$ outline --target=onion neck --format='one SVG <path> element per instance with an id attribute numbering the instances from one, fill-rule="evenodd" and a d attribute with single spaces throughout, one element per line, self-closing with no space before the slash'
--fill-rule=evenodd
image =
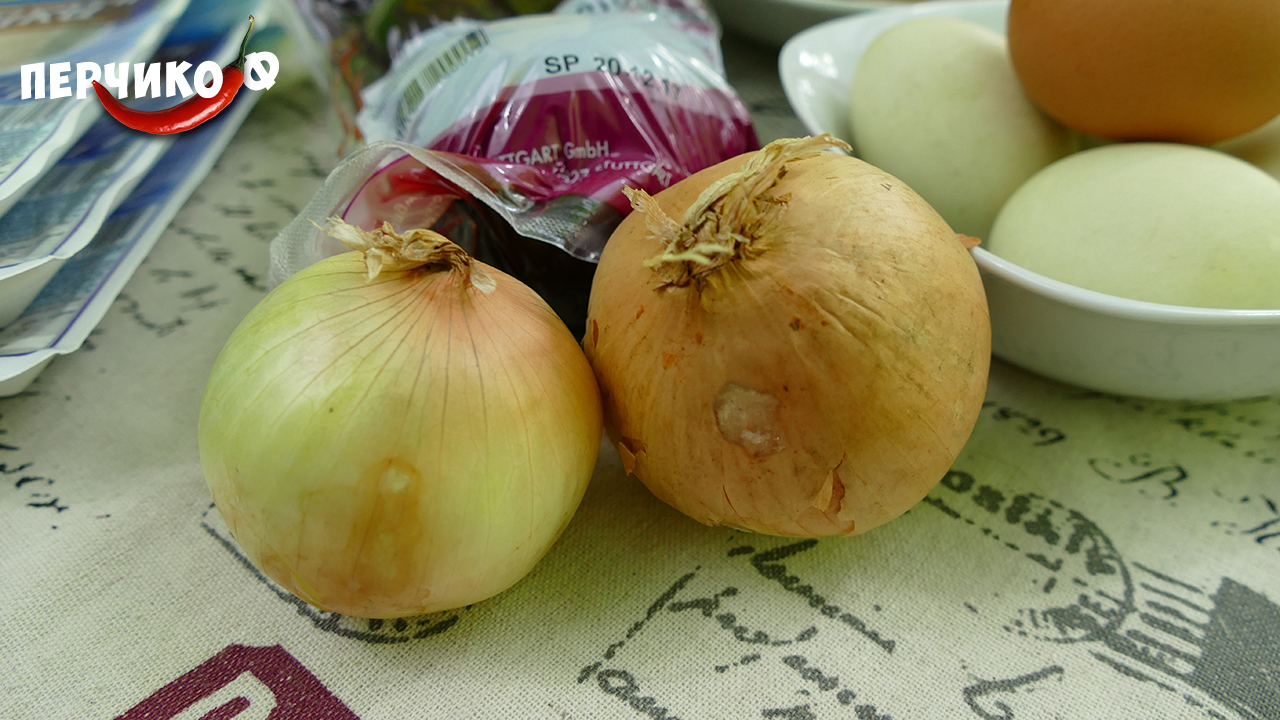
<path id="1" fill-rule="evenodd" d="M 642 189 L 623 188 L 635 211 L 644 212 L 649 233 L 664 244 L 664 250 L 644 263 L 658 275 L 659 285 L 685 286 L 731 262 L 753 256 L 753 242 L 758 239 L 772 218 L 789 200 L 789 196 L 775 197 L 768 193 L 786 173 L 786 164 L 831 148 L 851 149 L 847 143 L 828 134 L 813 137 L 775 140 L 753 155 L 740 171 L 726 176 L 708 186 L 686 212 L 680 223 L 662 211 L 657 202 Z"/>
<path id="2" fill-rule="evenodd" d="M 350 225 L 338 217 L 330 217 L 330 229 L 316 227 L 354 251 L 363 252 L 369 280 L 375 279 L 382 270 L 398 271 L 419 268 L 431 268 L 461 273 L 470 285 L 486 295 L 497 286 L 492 277 L 458 245 L 439 233 L 425 228 L 414 229 L 402 234 L 396 232 L 387 221 L 371 231 Z"/>

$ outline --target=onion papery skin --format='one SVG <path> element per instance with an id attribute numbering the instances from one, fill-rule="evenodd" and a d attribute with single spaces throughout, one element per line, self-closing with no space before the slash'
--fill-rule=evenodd
<path id="1" fill-rule="evenodd" d="M 963 242 L 929 205 L 897 179 L 853 157 L 826 152 L 787 162 L 784 175 L 765 195 L 782 204 L 751 245 L 751 256 L 734 260 L 688 285 L 663 284 L 645 262 L 662 251 L 640 211 L 632 212 L 611 237 L 601 257 L 591 295 L 584 348 L 595 371 L 605 405 L 606 429 L 628 468 L 659 498 L 699 522 L 776 535 L 807 537 L 859 534 L 889 521 L 923 498 L 948 470 L 972 432 L 985 395 L 990 362 L 990 320 L 980 275 Z M 678 222 L 706 187 L 743 167 L 749 154 L 704 170 L 654 197 L 663 211 Z"/>
<path id="2" fill-rule="evenodd" d="M 213 365 L 200 409 L 199 445 L 202 467 L 216 506 L 247 557 L 270 578 L 315 607 L 345 615 L 374 618 L 403 617 L 468 605 L 502 592 L 526 575 L 551 547 L 576 510 L 592 475 L 602 433 L 599 392 L 584 356 L 564 324 L 536 294 L 515 279 L 478 263 L 497 286 L 486 295 L 471 285 L 465 271 L 429 267 L 382 272 L 368 281 L 363 254 L 354 251 L 321 261 L 287 280 L 259 303 L 236 329 Z"/>

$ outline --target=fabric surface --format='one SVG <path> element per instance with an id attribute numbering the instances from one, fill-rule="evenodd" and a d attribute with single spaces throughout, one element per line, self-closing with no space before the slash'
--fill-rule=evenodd
<path id="1" fill-rule="evenodd" d="M 321 95 L 311 89 L 268 92 L 220 162 L 153 251 L 86 347 L 52 363 L 27 394 L 0 403 L 0 717 L 182 720 L 460 718 L 624 719 L 777 718 L 784 720 L 996 718 L 1280 718 L 1280 397 L 1210 405 L 1136 401 L 1051 383 L 997 361 L 977 430 L 954 468 L 925 501 L 887 525 L 855 538 L 798 541 L 703 527 L 655 500 L 606 444 L 586 498 L 564 536 L 532 573 L 508 592 L 465 609 L 398 621 L 357 620 L 319 612 L 280 590 L 246 562 L 211 504 L 197 460 L 196 413 L 205 377 L 230 331 L 262 296 L 268 241 L 308 199 L 332 164 Z M 762 141 L 804 133 L 783 99 L 771 51 L 727 41 L 729 76 L 752 110 Z"/>

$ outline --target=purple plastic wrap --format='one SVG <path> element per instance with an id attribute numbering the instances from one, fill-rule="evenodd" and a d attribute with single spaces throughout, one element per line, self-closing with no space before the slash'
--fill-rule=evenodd
<path id="1" fill-rule="evenodd" d="M 610 2 L 570 0 L 554 13 L 489 22 L 462 20 L 437 27 L 408 42 L 391 72 L 368 89 L 359 125 L 374 143 L 348 159 L 335 171 L 303 214 L 272 243 L 272 282 L 277 282 L 318 259 L 345 250 L 310 225 L 334 214 L 365 228 L 386 221 L 398 230 L 429 226 L 454 240 L 478 258 L 519 278 L 544 297 L 576 333 L 581 331 L 595 261 L 612 231 L 631 209 L 620 189 L 635 186 L 654 194 L 705 167 L 759 147 L 747 110 L 721 74 L 714 24 L 703 6 L 690 2 Z"/>

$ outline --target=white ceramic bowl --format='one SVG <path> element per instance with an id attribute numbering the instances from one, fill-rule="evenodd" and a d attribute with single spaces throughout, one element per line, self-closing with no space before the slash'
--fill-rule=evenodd
<path id="1" fill-rule="evenodd" d="M 1130 300 L 1072 286 L 1022 268 L 978 247 L 972 253 L 981 273 L 989 301 L 993 334 L 993 355 L 1049 378 L 1098 391 L 1151 398 L 1194 400 L 1223 400 L 1280 393 L 1280 309 L 1251 311 L 1189 308 Z M 886 29 L 911 18 L 933 15 L 953 16 L 1004 32 L 1008 0 L 940 0 L 928 3 L 878 10 L 822 23 L 796 35 L 784 45 L 778 62 L 782 83 L 794 111 L 811 134 L 827 132 L 847 140 L 851 138 L 848 114 L 849 91 L 859 58 L 873 40 Z"/>
<path id="2" fill-rule="evenodd" d="M 774 47 L 780 46 L 797 33 L 811 26 L 836 18 L 872 9 L 902 5 L 909 0 L 708 0 L 725 29 Z"/>

